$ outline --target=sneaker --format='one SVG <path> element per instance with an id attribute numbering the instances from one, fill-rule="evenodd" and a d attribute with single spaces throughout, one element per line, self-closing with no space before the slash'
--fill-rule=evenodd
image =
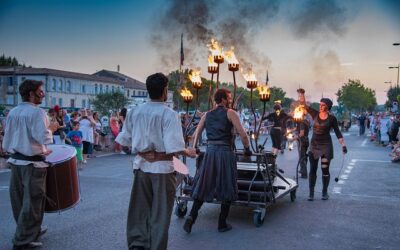
<path id="1" fill-rule="evenodd" d="M 329 199 L 329 195 L 326 193 L 324 194 L 323 194 L 321 199 L 324 200 L 328 200 Z"/>
<path id="2" fill-rule="evenodd" d="M 83 160 L 82 163 L 85 164 L 87 163 L 87 160 Z"/>

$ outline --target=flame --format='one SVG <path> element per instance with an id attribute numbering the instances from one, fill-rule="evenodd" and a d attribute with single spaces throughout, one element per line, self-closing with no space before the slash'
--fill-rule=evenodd
<path id="1" fill-rule="evenodd" d="M 218 64 L 214 62 L 214 60 L 213 55 L 209 55 L 208 58 L 208 66 L 211 67 L 218 67 Z"/>
<path id="2" fill-rule="evenodd" d="M 266 86 L 259 86 L 257 87 L 260 97 L 261 95 L 265 95 L 269 96 L 270 94 L 270 89 L 269 87 L 265 85 Z"/>
<path id="3" fill-rule="evenodd" d="M 234 48 L 232 45 L 231 50 L 230 50 L 224 53 L 225 55 L 225 57 L 228 62 L 228 64 L 239 64 L 239 63 L 234 53 Z"/>
<path id="4" fill-rule="evenodd" d="M 302 105 L 300 105 L 296 107 L 294 111 L 293 119 L 296 120 L 301 120 L 303 119 L 304 111 L 304 106 Z"/>
<path id="5" fill-rule="evenodd" d="M 193 97 L 192 93 L 185 87 L 182 89 L 181 88 L 180 94 L 183 98 L 188 97 Z"/>
<path id="6" fill-rule="evenodd" d="M 217 41 L 213 39 L 211 39 L 211 43 L 206 46 L 209 48 L 209 49 L 213 57 L 214 56 L 219 56 L 223 57 L 223 48 L 220 47 L 218 41 Z"/>
<path id="7" fill-rule="evenodd" d="M 200 84 L 202 83 L 200 75 L 201 75 L 201 72 L 196 70 L 192 70 L 189 74 L 189 79 L 190 79 L 192 83 L 197 84 L 195 83 Z"/>
<path id="8" fill-rule="evenodd" d="M 257 82 L 257 80 L 255 74 L 250 70 L 249 72 L 245 73 L 242 72 L 242 74 L 246 81 L 253 81 Z"/>

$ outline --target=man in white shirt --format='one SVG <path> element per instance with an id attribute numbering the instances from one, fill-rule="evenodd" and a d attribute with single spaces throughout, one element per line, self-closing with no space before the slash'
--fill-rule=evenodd
<path id="1" fill-rule="evenodd" d="M 133 162 L 134 176 L 127 221 L 127 239 L 129 249 L 166 249 L 168 241 L 168 232 L 174 201 L 176 189 L 176 181 L 172 158 L 174 154 L 180 154 L 195 158 L 196 154 L 194 148 L 186 149 L 178 114 L 166 105 L 168 89 L 168 78 L 160 72 L 147 77 L 146 85 L 151 101 L 141 105 L 128 113 L 121 132 L 116 139 L 119 144 L 132 147 L 132 153 L 135 157 Z"/>
<path id="2" fill-rule="evenodd" d="M 19 87 L 19 92 L 22 98 L 23 102 L 11 110 L 7 118 L 5 126 L 5 134 L 3 142 L 3 149 L 12 155 L 8 161 L 11 170 L 10 189 L 10 194 L 11 202 L 14 218 L 17 224 L 16 232 L 13 239 L 14 249 L 20 249 L 41 247 L 42 243 L 38 241 L 39 236 L 43 234 L 47 230 L 41 229 L 44 211 L 46 190 L 45 190 L 47 170 L 47 165 L 44 161 L 46 156 L 52 152 L 45 147 L 53 142 L 52 133 L 58 129 L 58 123 L 49 124 L 45 111 L 38 107 L 44 97 L 44 93 L 42 89 L 43 82 L 32 80 L 25 80 Z"/>

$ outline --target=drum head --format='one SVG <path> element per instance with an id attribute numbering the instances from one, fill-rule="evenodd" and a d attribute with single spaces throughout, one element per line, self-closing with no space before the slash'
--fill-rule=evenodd
<path id="1" fill-rule="evenodd" d="M 51 145 L 47 145 L 47 148 L 52 150 L 52 153 L 46 157 L 46 161 L 51 163 L 54 164 L 55 164 L 66 161 L 72 158 L 76 155 L 76 149 L 72 146 L 67 145 L 63 144 L 62 145 L 50 144 Z"/>
<path id="2" fill-rule="evenodd" d="M 189 174 L 189 170 L 187 166 L 181 161 L 178 158 L 174 157 L 173 156 L 173 160 L 174 170 L 184 175 L 185 175 Z"/>

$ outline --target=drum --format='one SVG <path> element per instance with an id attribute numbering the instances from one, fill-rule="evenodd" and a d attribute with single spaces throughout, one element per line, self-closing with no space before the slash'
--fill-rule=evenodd
<path id="1" fill-rule="evenodd" d="M 67 145 L 55 145 L 54 144 L 46 146 L 53 151 L 51 154 L 46 157 L 46 161 L 52 165 L 48 166 L 46 188 L 47 196 L 45 208 L 45 212 L 49 213 L 62 211 L 73 207 L 78 204 L 80 200 L 79 183 L 77 167 L 76 151 L 74 147 Z"/>

